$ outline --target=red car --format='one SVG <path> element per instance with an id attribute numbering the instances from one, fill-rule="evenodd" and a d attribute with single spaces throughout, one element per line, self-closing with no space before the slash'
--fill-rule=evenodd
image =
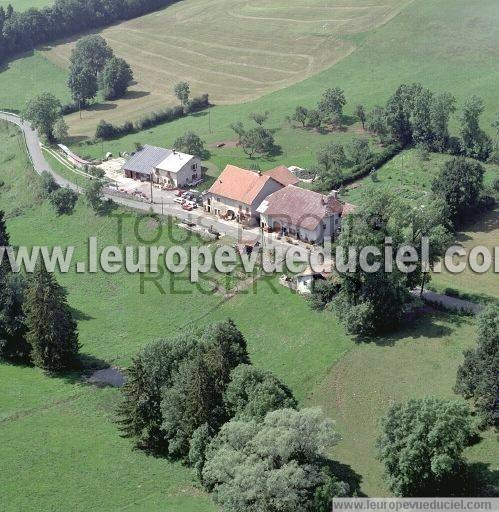
<path id="1" fill-rule="evenodd" d="M 193 209 L 193 208 L 192 204 L 186 203 L 185 202 L 182 206 L 182 209 L 189 211 L 192 211 Z"/>
<path id="2" fill-rule="evenodd" d="M 178 189 L 175 191 L 175 195 L 178 197 L 180 197 L 184 192 L 184 190 Z"/>

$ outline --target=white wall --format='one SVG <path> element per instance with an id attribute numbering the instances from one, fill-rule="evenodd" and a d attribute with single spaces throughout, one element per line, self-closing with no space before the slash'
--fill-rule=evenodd
<path id="1" fill-rule="evenodd" d="M 260 192 L 253 201 L 251 205 L 213 194 L 207 194 L 204 203 L 205 209 L 207 209 L 209 198 L 211 202 L 210 209 L 211 213 L 215 213 L 215 210 L 232 210 L 237 215 L 240 211 L 247 216 L 249 213 L 254 220 L 259 215 L 256 210 L 267 196 L 284 187 L 273 180 L 268 180 Z"/>
<path id="2" fill-rule="evenodd" d="M 182 187 L 202 177 L 202 172 L 201 161 L 197 156 L 192 159 L 188 161 L 178 172 L 174 172 L 159 170 L 159 175 L 159 182 L 162 182 L 164 177 L 169 177 L 171 181 L 174 185 L 178 187 Z M 191 167 L 196 164 L 196 168 L 194 171 Z M 156 174 L 156 178 L 158 178 Z"/>
<path id="3" fill-rule="evenodd" d="M 323 222 L 320 223 L 315 230 L 310 230 L 300 227 L 288 224 L 263 213 L 261 216 L 261 222 L 263 222 L 273 230 L 274 222 L 278 222 L 282 227 L 287 228 L 288 234 L 290 229 L 294 232 L 299 233 L 301 240 L 307 240 L 311 242 L 320 243 L 323 241 L 324 237 L 332 237 L 337 232 L 337 228 L 339 225 L 339 214 L 324 218 L 325 228 L 322 227 Z M 293 237 L 297 235 L 289 235 Z"/>

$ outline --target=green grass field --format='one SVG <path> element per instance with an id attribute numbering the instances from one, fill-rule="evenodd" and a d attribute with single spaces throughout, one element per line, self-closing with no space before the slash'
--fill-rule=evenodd
<path id="1" fill-rule="evenodd" d="M 138 277 L 121 272 L 115 275 L 69 273 L 58 277 L 68 291 L 70 304 L 76 309 L 83 351 L 89 361 L 127 365 L 137 350 L 153 339 L 170 334 L 190 322 L 204 323 L 231 316 L 247 337 L 249 350 L 255 364 L 273 371 L 291 387 L 302 403 L 319 403 L 337 422 L 344 439 L 332 455 L 351 472 L 362 473 L 362 492 L 385 494 L 380 468 L 372 457 L 376 423 L 390 398 L 402 399 L 429 391 L 448 397 L 462 349 L 472 343 L 473 328 L 469 320 L 437 313 L 423 317 L 394 337 L 356 346 L 330 312 L 313 313 L 302 298 L 279 286 L 275 278 L 258 281 L 255 294 L 252 289 L 225 302 L 213 294 L 202 294 L 185 281 L 176 282 L 176 289 L 188 293 L 160 295 L 152 283 L 140 294 Z M 45 377 L 37 369 L 0 365 L 0 378 L 4 391 L 0 400 L 0 428 L 5 441 L 0 448 L 0 457 L 6 470 L 0 478 L 7 510 L 47 510 L 71 508 L 77 510 L 127 510 L 207 511 L 213 509 L 210 500 L 195 484 L 189 469 L 132 450 L 129 442 L 119 438 L 112 416 L 119 394 L 114 390 L 102 390 L 82 384 L 76 375 L 58 379 Z M 102 245 L 116 242 L 116 221 L 107 217 L 98 217 L 81 203 L 71 217 L 57 217 L 48 204 L 37 199 L 19 135 L 16 130 L 0 125 L 0 166 L 3 185 L 0 189 L 0 207 L 6 211 L 8 225 L 14 244 L 75 244 L 77 257 L 84 255 L 84 239 L 91 234 L 97 234 Z M 484 441 L 470 450 L 470 459 L 481 464 L 492 464 L 497 446 L 488 434 Z M 125 221 L 123 231 L 124 243 L 136 243 L 131 222 Z M 141 234 L 150 236 L 152 228 L 147 222 L 141 225 Z M 196 240 L 182 242 L 187 247 Z M 407 360 L 412 362 L 407 376 Z"/>
<path id="2" fill-rule="evenodd" d="M 8 62 L 4 67 L 0 67 L 0 110 L 5 110 L 20 111 L 28 100 L 34 96 L 43 92 L 51 92 L 63 102 L 70 102 L 70 95 L 66 85 L 67 76 L 64 70 L 48 61 L 40 52 L 36 51 L 31 54 L 15 60 Z"/>
<path id="3" fill-rule="evenodd" d="M 92 136 L 96 122 L 102 118 L 119 122 L 171 101 L 171 82 L 183 78 L 191 79 L 194 92 L 210 92 L 219 105 L 207 111 L 105 144 L 74 146 L 79 154 L 97 157 L 133 148 L 135 142 L 167 146 L 188 129 L 203 136 L 210 150 L 210 176 L 215 176 L 226 163 L 266 169 L 279 164 L 308 166 L 314 163 L 317 148 L 332 140 L 344 143 L 362 134 L 358 123 L 349 124 L 347 132 L 323 135 L 291 127 L 285 119 L 299 103 L 311 108 L 326 87 L 343 86 L 348 99 L 347 114 L 360 102 L 370 107 L 384 102 L 401 81 L 419 81 L 436 91 L 449 90 L 461 101 L 470 94 L 482 95 L 487 106 L 482 125 L 487 131 L 498 107 L 496 93 L 499 71 L 490 61 L 499 42 L 496 28 L 499 16 L 495 0 L 415 0 L 388 22 L 396 2 L 389 1 L 381 14 L 380 1 L 359 3 L 346 2 L 343 13 L 336 2 L 299 2 L 260 0 L 255 4 L 218 2 L 214 11 L 198 12 L 204 1 L 184 0 L 171 8 L 103 31 L 119 54 L 130 60 L 139 80 L 130 98 L 84 113 L 82 122 L 75 115 L 68 118 L 73 136 Z M 202 323 L 232 316 L 246 337 L 253 362 L 274 372 L 291 387 L 302 404 L 321 404 L 336 422 L 344 438 L 332 455 L 348 472 L 360 474 L 362 491 L 373 496 L 388 494 L 374 450 L 378 421 L 390 402 L 431 393 L 449 398 L 463 349 L 473 344 L 473 320 L 434 312 L 422 316 L 394 336 L 356 346 L 331 312 L 313 313 L 302 298 L 279 286 L 275 278 L 258 281 L 256 294 L 249 291 L 223 303 L 221 296 L 198 291 L 189 283 L 166 276 L 162 283 L 169 292 L 162 296 L 151 282 L 141 295 L 138 275 L 70 274 L 57 277 L 66 288 L 78 318 L 83 353 L 91 360 L 126 366 L 135 352 L 153 339 L 172 334 L 191 322 Z M 2 472 L 0 482 L 5 511 L 110 510 L 197 512 L 215 510 L 210 499 L 195 483 L 189 469 L 132 450 L 129 442 L 120 438 L 112 418 L 119 392 L 84 385 L 74 376 L 52 380 L 33 369 L 0 364 L 0 419 Z M 101 246 L 117 242 L 117 219 L 97 216 L 80 201 L 72 217 L 59 217 L 35 195 L 34 178 L 27 164 L 18 132 L 0 124 L 0 208 L 4 209 L 14 244 L 76 245 L 76 259 L 85 255 L 85 238 L 97 233 Z M 69 100 L 63 64 L 70 46 L 64 45 L 11 62 L 0 74 L 0 108 L 20 109 L 28 97 L 48 89 L 65 101 Z M 434 155 L 422 164 L 411 151 L 403 153 L 380 170 L 376 187 L 390 187 L 408 201 L 417 200 L 430 190 L 431 177 L 446 156 Z M 215 142 L 235 140 L 229 124 L 247 120 L 249 112 L 270 110 L 269 125 L 282 149 L 282 155 L 249 161 L 238 147 L 213 148 Z M 465 272 L 458 276 L 440 275 L 431 282 L 438 288 L 452 287 L 485 299 L 498 298 L 494 273 L 478 277 Z M 498 445 L 493 433 L 486 433 L 483 440 L 466 451 L 470 461 L 481 467 L 487 478 L 497 478 Z M 497 244 L 497 211 L 459 235 L 461 244 Z M 136 244 L 132 218 L 124 221 L 124 243 Z M 197 32 L 182 34 L 191 15 L 196 21 Z M 360 201 L 363 185 L 346 196 L 350 202 Z M 150 236 L 154 226 L 145 220 L 140 231 Z M 497 167 L 488 166 L 487 182 L 498 173 Z M 215 69 L 219 74 L 196 74 L 203 69 Z M 186 248 L 199 241 L 179 239 Z M 186 233 L 174 227 L 172 234 L 182 238 Z M 173 11 L 176 24 L 166 28 Z M 166 234 L 158 243 L 171 244 Z M 187 294 L 171 293 L 170 286 Z M 198 27 L 211 19 L 209 28 Z M 230 105 L 222 101 L 246 102 Z"/>
<path id="4" fill-rule="evenodd" d="M 426 314 L 414 324 L 403 329 L 395 335 L 372 343 L 357 345 L 333 367 L 327 377 L 315 390 L 309 402 L 316 405 L 321 405 L 336 422 L 343 439 L 333 451 L 333 456 L 351 468 L 361 479 L 361 490 L 370 496 L 383 496 L 388 492 L 382 476 L 384 468 L 376 458 L 375 441 L 378 434 L 378 422 L 391 403 L 408 399 L 434 395 L 450 398 L 455 396 L 452 391 L 457 367 L 462 360 L 462 350 L 473 345 L 474 335 L 473 321 L 468 317 L 440 314 Z M 468 450 L 469 458 L 475 462 L 479 454 L 483 472 L 490 481 L 499 484 L 498 446 L 492 433 L 485 435 L 482 442 Z M 478 464 L 473 468 L 478 472 L 480 468 Z"/>
<path id="5" fill-rule="evenodd" d="M 375 180 L 369 177 L 363 179 L 346 189 L 342 196 L 346 200 L 354 204 L 362 204 L 363 196 L 377 193 L 382 190 L 388 190 L 409 205 L 417 205 L 424 204 L 428 199 L 431 192 L 431 185 L 434 178 L 443 164 L 451 157 L 447 155 L 437 154 L 430 154 L 428 161 L 421 161 L 416 150 L 408 150 L 402 152 L 377 171 Z M 433 274 L 431 286 L 439 291 L 443 291 L 447 288 L 453 288 L 462 293 L 468 294 L 472 300 L 484 301 L 492 299 L 499 299 L 499 292 L 497 284 L 497 277 L 492 268 L 485 274 L 476 274 L 468 267 L 464 272 L 457 274 L 451 274 L 445 270 L 441 273 Z M 488 213 L 478 220 L 472 222 L 456 235 L 456 245 L 462 245 L 467 251 L 476 246 L 483 245 L 492 252 L 499 238 L 499 209 Z M 486 186 L 490 186 L 499 175 L 499 165 L 484 164 L 486 171 L 484 181 Z"/>
<path id="6" fill-rule="evenodd" d="M 451 91 L 460 103 L 469 95 L 476 94 L 484 99 L 486 107 L 482 122 L 483 128 L 491 132 L 490 125 L 498 108 L 496 89 L 499 72 L 487 56 L 492 54 L 499 43 L 498 35 L 494 28 L 498 21 L 499 15 L 494 0 L 486 0 L 479 3 L 462 0 L 421 0 L 412 3 L 387 24 L 364 35 L 361 45 L 357 50 L 327 70 L 299 83 L 250 102 L 237 105 L 222 105 L 211 109 L 211 117 L 205 112 L 140 133 L 105 143 L 105 149 L 114 152 L 133 149 L 135 141 L 159 145 L 168 145 L 187 130 L 192 130 L 200 134 L 209 146 L 218 141 L 235 140 L 230 124 L 239 120 L 245 121 L 252 111 L 270 111 L 271 115 L 267 124 L 275 133 L 276 142 L 282 147 L 282 155 L 270 159 L 262 158 L 249 162 L 240 148 L 210 148 L 212 161 L 219 169 L 229 162 L 239 165 L 258 165 L 263 169 L 270 168 L 278 163 L 306 167 L 314 164 L 317 148 L 329 141 L 345 142 L 359 131 L 359 124 L 350 125 L 348 132 L 322 135 L 291 127 L 285 120 L 299 103 L 312 108 L 326 87 L 339 86 L 344 89 L 348 100 L 345 112 L 351 114 L 356 104 L 363 103 L 369 107 L 384 103 L 401 82 L 419 81 L 436 91 Z M 77 135 L 91 133 L 89 127 L 95 125 L 90 117 L 81 121 L 74 116 L 70 120 L 72 132 Z M 80 147 L 75 149 L 91 156 L 100 156 L 102 150 L 100 145 Z M 457 47 L 455 34 L 463 34 Z M 457 121 L 452 121 L 453 130 L 457 133 Z M 107 112 L 101 112 L 101 118 L 107 118 Z M 481 30 L 472 30 L 473 25 L 479 26 Z"/>
<path id="7" fill-rule="evenodd" d="M 96 111 L 89 113 L 79 127 L 70 116 L 75 134 L 80 135 L 80 127 L 94 127 L 104 113 L 111 122 L 118 122 L 123 119 L 134 119 L 163 105 L 178 104 L 172 90 L 174 84 L 181 80 L 189 81 L 194 95 L 208 92 L 216 104 L 230 104 L 246 102 L 272 91 L 282 89 L 328 68 L 359 47 L 357 36 L 381 25 L 397 14 L 411 0 L 347 0 L 339 5 L 333 0 L 258 0 L 250 4 L 241 0 L 224 0 L 214 3 L 209 0 L 183 0 L 163 10 L 105 29 L 101 33 L 118 55 L 126 59 L 132 65 L 136 82 L 127 98 L 113 103 L 112 110 L 104 112 Z M 55 45 L 46 56 L 61 67 L 66 67 L 73 44 Z"/>
<path id="8" fill-rule="evenodd" d="M 349 126 L 348 132 L 323 135 L 291 127 L 286 121 L 286 116 L 291 115 L 297 105 L 314 106 L 325 88 L 335 86 L 344 88 L 348 101 L 345 112 L 351 115 L 356 104 L 363 103 L 368 107 L 383 103 L 401 82 L 419 81 L 436 91 L 446 90 L 454 93 L 460 103 L 471 94 L 477 94 L 485 100 L 486 108 L 482 123 L 484 130 L 492 131 L 490 125 L 498 108 L 496 89 L 499 72 L 488 57 L 493 54 L 499 42 L 496 27 L 499 17 L 494 0 L 467 2 L 463 0 L 419 0 L 409 5 L 384 25 L 351 38 L 356 43 L 357 49 L 328 69 L 296 84 L 265 95 L 256 100 L 234 105 L 219 105 L 211 109 L 210 115 L 205 112 L 113 141 L 106 142 L 104 148 L 99 144 L 75 147 L 76 151 L 84 155 L 100 157 L 103 151 L 119 152 L 133 149 L 136 142 L 167 146 L 188 129 L 200 134 L 211 150 L 210 163 L 220 170 L 228 161 L 237 165 L 267 169 L 279 164 L 307 167 L 315 163 L 317 148 L 329 141 L 346 142 L 360 132 L 358 123 Z M 10 68 L 0 74 L 0 105 L 20 110 L 27 95 L 49 89 L 67 99 L 64 69 L 51 65 L 29 88 L 24 85 L 24 76 L 32 76 L 34 68 L 42 69 L 43 56 L 37 52 L 34 60 L 21 59 L 10 64 Z M 237 120 L 249 123 L 248 116 L 252 111 L 271 111 L 267 126 L 274 130 L 276 141 L 282 148 L 282 154 L 271 158 L 263 157 L 249 161 L 240 148 L 229 147 L 218 149 L 212 146 L 221 141 L 234 141 L 235 137 L 229 125 Z M 97 112 L 84 112 L 82 121 L 77 114 L 68 117 L 75 144 L 83 136 L 93 135 L 98 119 L 108 119 L 123 122 L 136 107 L 142 113 L 141 103 L 153 95 L 124 99 L 123 110 L 114 103 L 96 106 Z M 224 30 L 228 33 L 241 31 L 239 21 L 232 19 Z M 273 48 L 273 38 L 282 34 L 267 33 L 261 42 Z M 171 9 L 180 9 L 180 5 L 195 0 L 184 0 L 175 6 L 155 14 L 160 18 Z M 170 87 L 161 85 L 164 95 L 170 94 Z M 170 70 L 171 66 L 166 63 L 159 65 L 160 69 Z M 453 130 L 457 131 L 457 121 L 452 122 Z M 456 34 L 460 34 L 459 44 L 456 43 Z M 120 30 L 120 25 L 109 30 Z M 141 19 L 132 22 L 142 23 Z"/>

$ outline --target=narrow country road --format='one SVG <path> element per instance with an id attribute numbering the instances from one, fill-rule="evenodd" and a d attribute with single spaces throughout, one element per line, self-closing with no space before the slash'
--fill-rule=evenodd
<path id="1" fill-rule="evenodd" d="M 183 220 L 187 220 L 207 229 L 211 227 L 221 233 L 229 236 L 237 240 L 254 240 L 262 238 L 258 229 L 245 229 L 237 225 L 221 221 L 196 212 L 187 212 L 181 209 L 176 203 L 152 204 L 128 198 L 107 194 L 105 195 L 117 203 L 130 208 L 160 214 L 165 214 Z M 56 173 L 45 160 L 41 147 L 38 132 L 32 128 L 30 124 L 14 114 L 0 111 L 0 119 L 13 123 L 20 127 L 24 135 L 27 150 L 35 170 L 39 175 L 43 172 L 49 172 L 60 186 L 68 187 L 80 193 L 83 189 Z M 481 305 L 468 301 L 429 291 L 423 293 L 423 299 L 429 303 L 436 303 L 449 310 L 460 311 L 468 311 L 476 314 L 482 309 Z M 306 255 L 309 251 L 302 247 L 290 244 L 282 240 L 278 240 L 272 237 L 265 237 L 265 244 L 268 249 L 274 247 L 285 250 L 292 247 Z M 412 294 L 419 295 L 419 290 L 415 289 Z"/>
<path id="2" fill-rule="evenodd" d="M 187 212 L 181 209 L 178 204 L 173 202 L 160 204 L 153 204 L 111 194 L 104 195 L 117 203 L 130 208 L 143 211 L 172 216 L 181 220 L 187 220 L 203 228 L 207 229 L 211 227 L 220 233 L 231 237 L 237 240 L 256 240 L 261 238 L 260 232 L 257 228 L 251 229 L 246 229 L 234 224 L 216 219 L 197 212 Z M 16 125 L 23 131 L 26 147 L 35 171 L 39 174 L 46 172 L 50 173 L 59 185 L 70 188 L 80 193 L 83 192 L 82 188 L 63 177 L 53 170 L 46 160 L 42 151 L 38 132 L 32 128 L 29 122 L 22 120 L 19 115 L 0 111 L 0 118 Z M 292 247 L 305 253 L 309 253 L 306 249 L 271 237 L 265 237 L 265 244 L 267 248 L 276 247 L 286 250 Z"/>

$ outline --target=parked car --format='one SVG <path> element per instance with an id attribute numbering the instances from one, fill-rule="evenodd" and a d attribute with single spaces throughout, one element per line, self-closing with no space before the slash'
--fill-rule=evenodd
<path id="1" fill-rule="evenodd" d="M 177 189 L 175 192 L 175 195 L 179 197 L 181 197 L 185 192 L 185 191 L 181 189 Z"/>
<path id="2" fill-rule="evenodd" d="M 174 197 L 174 202 L 179 203 L 181 205 L 185 202 L 185 201 L 186 200 L 181 197 L 176 197 L 175 199 Z"/>
<path id="3" fill-rule="evenodd" d="M 187 211 L 192 211 L 193 209 L 192 204 L 187 202 L 186 201 L 183 205 L 182 203 L 182 209 L 186 210 Z"/>

